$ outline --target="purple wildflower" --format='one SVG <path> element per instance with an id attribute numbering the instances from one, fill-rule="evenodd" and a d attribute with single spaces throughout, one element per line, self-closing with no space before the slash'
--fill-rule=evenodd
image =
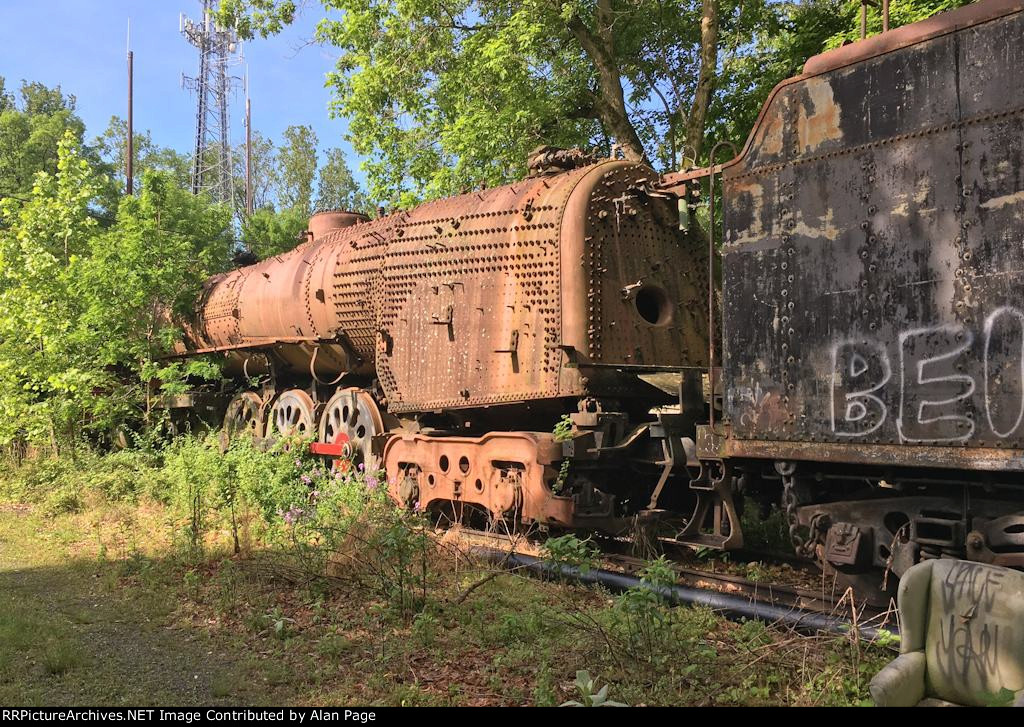
<path id="1" fill-rule="evenodd" d="M 302 467 L 302 463 L 301 460 L 297 459 L 295 461 L 295 465 L 297 468 L 301 468 Z"/>
<path id="2" fill-rule="evenodd" d="M 309 485 L 312 483 L 312 479 L 307 475 L 303 474 L 300 479 L 304 484 Z"/>
<path id="3" fill-rule="evenodd" d="M 297 506 L 292 506 L 288 511 L 283 514 L 283 519 L 286 524 L 290 525 L 294 524 L 308 515 L 306 511 Z"/>
<path id="4" fill-rule="evenodd" d="M 419 511 L 421 507 L 421 503 L 417 500 L 414 505 L 413 509 L 418 512 Z"/>
<path id="5" fill-rule="evenodd" d="M 368 474 L 365 478 L 365 484 L 367 489 L 371 490 L 375 489 L 378 485 L 378 480 L 373 474 Z"/>
<path id="6" fill-rule="evenodd" d="M 360 462 L 358 466 L 358 470 L 361 472 L 365 470 L 365 464 L 361 462 Z"/>

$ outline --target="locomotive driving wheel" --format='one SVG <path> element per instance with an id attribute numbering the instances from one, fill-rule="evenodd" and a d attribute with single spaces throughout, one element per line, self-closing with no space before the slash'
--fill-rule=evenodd
<path id="1" fill-rule="evenodd" d="M 256 392 L 247 391 L 238 393 L 232 398 L 227 407 L 223 422 L 223 438 L 225 442 L 239 435 L 254 437 L 261 435 L 264 429 L 263 418 L 263 400 Z"/>
<path id="2" fill-rule="evenodd" d="M 334 442 L 338 434 L 345 434 L 352 449 L 352 457 L 355 464 L 370 463 L 372 438 L 385 430 L 381 412 L 373 398 L 367 391 L 356 388 L 346 388 L 338 391 L 327 403 L 320 417 L 319 430 L 319 441 L 329 443 Z"/>
<path id="3" fill-rule="evenodd" d="M 284 392 L 274 400 L 270 408 L 266 426 L 266 434 L 267 438 L 282 436 L 311 436 L 315 430 L 315 403 L 306 391 L 299 389 L 291 389 Z"/>

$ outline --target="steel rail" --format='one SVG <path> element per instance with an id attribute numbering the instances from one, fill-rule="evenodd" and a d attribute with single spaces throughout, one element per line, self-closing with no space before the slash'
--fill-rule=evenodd
<path id="1" fill-rule="evenodd" d="M 548 580 L 567 579 L 586 585 L 600 585 L 614 592 L 622 592 L 638 588 L 650 590 L 672 604 L 708 607 L 731 620 L 757 620 L 771 624 L 784 624 L 802 633 L 824 633 L 849 636 L 855 630 L 859 638 L 874 641 L 885 635 L 889 638 L 898 637 L 898 629 L 894 626 L 883 627 L 862 623 L 855 624 L 849 619 L 834 614 L 811 610 L 794 605 L 777 605 L 746 596 L 735 595 L 716 590 L 679 584 L 668 586 L 656 586 L 634 576 L 605 569 L 582 569 L 569 565 L 556 563 L 534 556 L 477 545 L 471 550 L 490 562 L 518 572 L 524 572 Z"/>

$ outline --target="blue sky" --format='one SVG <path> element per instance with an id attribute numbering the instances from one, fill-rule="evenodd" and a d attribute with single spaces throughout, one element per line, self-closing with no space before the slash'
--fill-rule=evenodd
<path id="1" fill-rule="evenodd" d="M 195 97 L 180 85 L 181 75 L 196 76 L 199 54 L 179 33 L 179 12 L 198 20 L 201 7 L 199 0 L 0 0 L 0 76 L 6 77 L 8 89 L 15 89 L 22 79 L 56 85 L 77 97 L 77 111 L 86 123 L 88 138 L 101 134 L 112 115 L 126 115 L 126 32 L 130 17 L 135 71 L 135 129 L 150 129 L 155 143 L 184 151 L 190 150 L 195 129 Z M 294 25 L 278 36 L 266 40 L 257 38 L 242 45 L 249 70 L 254 129 L 277 142 L 284 128 L 292 124 L 310 124 L 319 136 L 321 151 L 334 146 L 344 149 L 354 173 L 361 180 L 359 161 L 343 138 L 347 126 L 343 119 L 330 119 L 327 108 L 332 92 L 324 86 L 324 75 L 334 67 L 334 49 L 307 44 L 324 9 L 317 3 L 309 3 Z M 231 106 L 232 142 L 244 140 L 244 95 L 240 86 Z"/>

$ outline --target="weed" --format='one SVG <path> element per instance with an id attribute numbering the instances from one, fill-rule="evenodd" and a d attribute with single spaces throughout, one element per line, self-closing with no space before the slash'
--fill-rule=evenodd
<path id="1" fill-rule="evenodd" d="M 95 698 L 129 686 L 110 685 L 107 671 L 80 666 L 109 663 L 109 638 L 86 642 L 72 638 L 84 623 L 90 633 L 124 628 L 101 601 L 123 596 L 132 608 L 123 612 L 150 623 L 196 624 L 206 642 L 185 659 L 213 659 L 209 698 L 245 700 L 252 684 L 267 701 L 411 704 L 496 703 L 558 704 L 571 696 L 576 704 L 608 704 L 610 690 L 619 702 L 639 704 L 858 704 L 867 698 L 867 681 L 890 657 L 895 637 L 884 636 L 874 644 L 799 636 L 756 622 L 731 625 L 709 609 L 668 606 L 659 594 L 676 579 L 671 564 L 663 559 L 648 562 L 640 575 L 644 586 L 614 597 L 599 589 L 570 588 L 504 573 L 487 580 L 471 599 L 456 601 L 470 575 L 480 583 L 478 572 L 454 569 L 422 517 L 400 511 L 389 501 L 380 471 L 355 468 L 339 477 L 298 442 L 265 453 L 240 440 L 223 455 L 209 439 L 186 438 L 109 458 L 82 453 L 76 463 L 28 460 L 0 477 L 0 498 L 34 504 L 37 515 L 0 511 L 0 702 L 49 703 L 70 692 Z M 598 552 L 591 541 L 567 534 L 547 541 L 546 560 L 585 571 L 599 567 Z M 17 582 L 48 574 L 39 596 L 7 587 L 10 552 L 21 552 Z M 44 504 L 58 490 L 77 494 L 80 513 Z M 561 680 L 583 664 L 604 679 L 581 675 L 569 696 Z M 78 562 L 87 574 L 80 580 L 58 581 Z M 50 597 L 56 584 L 70 595 L 54 608 Z M 760 579 L 759 565 L 749 564 L 747 577 Z M 698 556 L 716 560 L 722 554 L 709 550 Z M 56 550 L 61 560 L 57 571 L 49 559 Z M 255 640 L 261 653 L 247 661 Z M 163 687 L 146 684 L 160 700 Z M 41 670 L 63 677 L 40 680 Z M 245 673 L 235 673 L 231 664 L 246 664 Z M 193 664 L 183 662 L 191 685 Z"/>
<path id="2" fill-rule="evenodd" d="M 533 696 L 534 703 L 538 706 L 555 706 L 557 698 L 556 688 L 554 676 L 549 664 L 545 662 L 541 666 L 537 673 Z"/>
<path id="3" fill-rule="evenodd" d="M 563 413 L 553 430 L 553 437 L 556 442 L 562 442 L 567 441 L 572 438 L 572 421 L 570 415 Z"/>
<path id="4" fill-rule="evenodd" d="M 746 563 L 745 573 L 745 577 L 754 583 L 767 582 L 771 581 L 771 575 L 761 562 L 754 562 Z"/>
<path id="5" fill-rule="evenodd" d="M 280 640 L 284 640 L 293 634 L 293 629 L 296 622 L 294 619 L 284 616 L 280 608 L 276 608 L 263 615 L 264 622 L 268 625 L 265 631 Z"/>
<path id="6" fill-rule="evenodd" d="M 326 657 L 337 660 L 351 651 L 356 646 L 351 639 L 339 634 L 327 636 L 320 640 L 317 646 L 318 653 Z"/>
<path id="7" fill-rule="evenodd" d="M 624 707 L 629 705 L 609 700 L 608 697 L 609 685 L 605 685 L 595 692 L 595 682 L 587 670 L 578 670 L 576 674 L 575 685 L 579 693 L 579 701 L 573 700 L 564 703 L 560 706 L 589 707 Z"/>
<path id="8" fill-rule="evenodd" d="M 45 647 L 41 656 L 41 662 L 45 670 L 52 675 L 61 675 L 83 663 L 83 658 L 80 650 L 72 643 L 66 640 L 50 641 Z"/>
<path id="9" fill-rule="evenodd" d="M 600 554 L 598 550 L 588 539 L 582 540 L 571 533 L 560 537 L 549 538 L 544 545 L 548 563 L 558 566 L 569 566 L 578 569 L 581 573 L 585 573 L 596 568 Z"/>
<path id="10" fill-rule="evenodd" d="M 412 632 L 415 639 L 422 647 L 429 648 L 436 642 L 440 627 L 439 621 L 435 616 L 428 612 L 420 612 L 415 617 L 413 621 Z"/>
<path id="11" fill-rule="evenodd" d="M 219 674 L 212 678 L 210 685 L 211 695 L 215 698 L 224 698 L 232 695 L 238 688 L 237 681 L 232 675 L 226 674 Z"/>
<path id="12" fill-rule="evenodd" d="M 662 661 L 670 645 L 672 632 L 668 619 L 670 613 L 663 601 L 663 592 L 676 582 L 676 573 L 663 555 L 650 562 L 640 571 L 641 585 L 630 589 L 619 595 L 614 604 L 617 625 L 625 637 L 625 647 L 634 659 L 652 664 Z"/>

